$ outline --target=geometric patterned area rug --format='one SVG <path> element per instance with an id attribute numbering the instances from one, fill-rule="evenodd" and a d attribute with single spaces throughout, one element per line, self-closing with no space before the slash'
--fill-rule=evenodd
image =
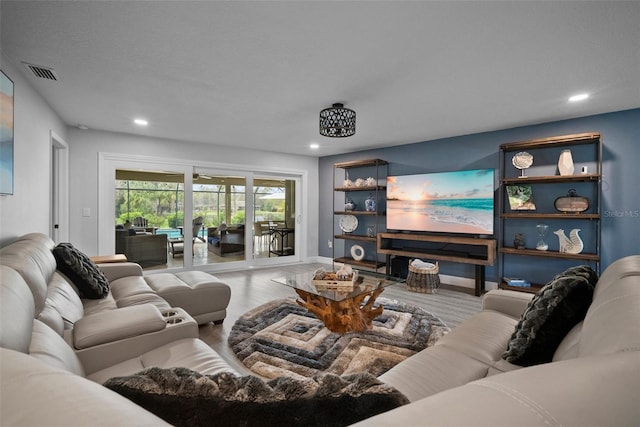
<path id="1" fill-rule="evenodd" d="M 450 330 L 441 320 L 420 308 L 384 298 L 377 298 L 375 306 L 383 304 L 384 312 L 373 320 L 373 330 L 340 334 L 329 331 L 316 316 L 297 304 L 294 297 L 272 301 L 242 315 L 233 326 L 227 342 L 245 366 L 257 375 L 271 379 L 279 376 L 312 377 L 322 372 L 342 375 L 365 372 L 378 376 L 413 354 L 433 344 Z"/>

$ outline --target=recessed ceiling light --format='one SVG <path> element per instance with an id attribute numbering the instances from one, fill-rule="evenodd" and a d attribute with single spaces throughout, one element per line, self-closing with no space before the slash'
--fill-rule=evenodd
<path id="1" fill-rule="evenodd" d="M 319 144 L 317 143 L 312 143 L 308 146 L 312 149 L 317 149 L 319 148 Z"/>
<path id="2" fill-rule="evenodd" d="M 88 130 L 89 128 L 88 126 L 81 124 L 77 124 L 76 127 L 81 130 Z"/>
<path id="3" fill-rule="evenodd" d="M 143 119 L 135 119 L 134 122 L 137 125 L 142 126 L 146 126 L 148 125 L 148 121 Z"/>
<path id="4" fill-rule="evenodd" d="M 577 94 L 568 98 L 569 102 L 576 102 L 585 100 L 589 98 L 589 94 L 587 93 L 583 93 L 581 94 Z"/>

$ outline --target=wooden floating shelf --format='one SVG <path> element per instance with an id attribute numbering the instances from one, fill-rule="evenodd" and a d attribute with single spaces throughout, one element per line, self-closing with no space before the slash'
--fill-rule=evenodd
<path id="1" fill-rule="evenodd" d="M 361 160 L 341 162 L 335 163 L 334 167 L 338 168 L 345 169 L 360 167 L 374 166 L 387 165 L 388 163 L 387 161 L 379 159 L 368 159 L 366 160 Z"/>
<path id="2" fill-rule="evenodd" d="M 569 213 L 533 213 L 529 212 L 525 213 L 506 213 L 500 214 L 500 218 L 505 219 L 573 219 L 596 220 L 600 220 L 600 214 Z"/>
<path id="3" fill-rule="evenodd" d="M 526 149 L 545 148 L 549 147 L 566 146 L 585 144 L 592 144 L 597 142 L 600 138 L 601 134 L 597 132 L 585 132 L 587 133 L 582 133 L 566 135 L 559 137 L 550 137 L 502 144 L 500 147 L 503 151 L 517 151 Z"/>
<path id="4" fill-rule="evenodd" d="M 386 214 L 384 213 L 380 213 L 373 211 L 335 211 L 334 214 L 339 215 L 365 215 L 376 216 L 376 215 L 380 216 L 384 216 Z"/>
<path id="5" fill-rule="evenodd" d="M 506 282 L 502 282 L 498 285 L 500 289 L 512 290 L 522 292 L 532 293 L 534 294 L 538 293 L 542 286 L 538 285 L 531 284 L 531 286 L 529 287 L 520 287 L 507 285 Z"/>
<path id="6" fill-rule="evenodd" d="M 363 260 L 357 261 L 350 257 L 340 257 L 334 259 L 334 262 L 342 263 L 346 264 L 359 266 L 366 267 L 373 269 L 377 269 L 385 266 L 386 264 L 384 262 L 376 261 Z"/>
<path id="7" fill-rule="evenodd" d="M 336 187 L 335 186 L 334 191 L 348 192 L 349 191 L 378 191 L 385 190 L 387 186 L 383 186 L 377 185 L 375 186 L 363 186 L 355 187 L 357 186 L 349 187 Z"/>
<path id="8" fill-rule="evenodd" d="M 372 242 L 376 242 L 376 237 L 372 237 L 364 235 L 344 234 L 339 234 L 334 236 L 334 238 L 339 239 L 348 240 L 363 241 Z"/>
<path id="9" fill-rule="evenodd" d="M 507 185 L 513 185 L 529 183 L 551 183 L 558 182 L 556 183 L 577 182 L 589 182 L 596 181 L 600 178 L 601 174 L 581 174 L 577 175 L 569 175 L 563 176 L 559 175 L 545 176 L 533 176 L 509 178 L 505 178 L 501 181 Z"/>
<path id="10" fill-rule="evenodd" d="M 501 253 L 519 255 L 528 256 L 543 257 L 554 258 L 575 259 L 591 261 L 599 261 L 600 257 L 596 254 L 584 253 L 572 254 L 568 253 L 564 253 L 556 251 L 544 251 L 533 249 L 520 249 L 504 247 L 499 249 Z"/>

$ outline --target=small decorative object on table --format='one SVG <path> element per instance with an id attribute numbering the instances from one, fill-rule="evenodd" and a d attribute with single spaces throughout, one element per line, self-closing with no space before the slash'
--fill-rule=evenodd
<path id="1" fill-rule="evenodd" d="M 345 211 L 353 211 L 356 207 L 357 206 L 353 201 L 352 199 L 348 198 L 347 199 L 345 203 Z"/>
<path id="2" fill-rule="evenodd" d="M 338 291 L 353 291 L 358 279 L 358 271 L 353 271 L 351 267 L 345 264 L 341 269 L 336 272 L 327 272 L 324 268 L 320 268 L 314 272 L 312 283 L 315 288 L 319 291 L 327 291 L 331 290 Z"/>
<path id="3" fill-rule="evenodd" d="M 514 242 L 514 248 L 519 249 L 524 249 L 525 247 L 525 238 L 524 234 L 520 233 L 518 233 L 515 235 Z"/>
<path id="4" fill-rule="evenodd" d="M 563 229 L 559 229 L 554 232 L 559 238 L 559 252 L 564 253 L 577 254 L 582 252 L 584 246 L 583 242 L 578 233 L 579 233 L 580 229 L 572 229 L 569 234 L 569 237 L 566 236 Z"/>
<path id="5" fill-rule="evenodd" d="M 345 215 L 339 220 L 339 225 L 341 229 L 344 233 L 350 233 L 357 229 L 358 224 L 358 220 L 356 216 L 352 215 Z"/>
<path id="6" fill-rule="evenodd" d="M 368 212 L 375 212 L 376 208 L 376 201 L 372 194 L 369 194 L 369 196 L 365 201 L 365 210 Z"/>
<path id="7" fill-rule="evenodd" d="M 517 169 L 521 170 L 521 174 L 520 178 L 526 178 L 525 169 L 529 168 L 533 163 L 533 157 L 530 153 L 524 152 L 520 152 L 515 154 L 512 159 L 512 163 Z"/>
<path id="8" fill-rule="evenodd" d="M 520 278 L 514 278 L 504 277 L 503 279 L 505 283 L 509 286 L 522 287 L 529 287 L 531 286 L 530 282 Z"/>
<path id="9" fill-rule="evenodd" d="M 440 285 L 439 268 L 437 261 L 435 264 L 426 262 L 419 259 L 409 260 L 409 271 L 406 283 L 409 291 L 424 293 L 435 293 Z"/>
<path id="10" fill-rule="evenodd" d="M 571 150 L 566 149 L 561 152 L 559 157 L 558 164 L 559 175 L 564 176 L 573 175 L 574 171 L 574 165 Z"/>
<path id="11" fill-rule="evenodd" d="M 585 211 L 589 209 L 589 199 L 585 197 L 577 195 L 576 190 L 574 189 L 570 189 L 567 195 L 557 198 L 554 203 L 554 206 L 558 211 L 568 213 L 580 213 Z"/>
<path id="12" fill-rule="evenodd" d="M 367 236 L 370 237 L 375 237 L 376 235 L 375 231 L 375 227 L 373 226 L 368 226 L 367 229 Z"/>
<path id="13" fill-rule="evenodd" d="M 364 250 L 362 246 L 356 244 L 352 246 L 350 251 L 353 259 L 356 261 L 360 261 L 364 258 L 365 254 Z"/>
<path id="14" fill-rule="evenodd" d="M 538 231 L 539 239 L 536 245 L 536 249 L 539 250 L 544 251 L 548 250 L 548 245 L 545 240 L 544 240 L 549 227 L 545 224 L 537 224 L 536 227 Z"/>

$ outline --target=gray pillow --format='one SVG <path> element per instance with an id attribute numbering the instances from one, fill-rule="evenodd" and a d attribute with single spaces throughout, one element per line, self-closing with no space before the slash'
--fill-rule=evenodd
<path id="1" fill-rule="evenodd" d="M 193 427 L 218 425 L 223 426 L 309 426 L 346 426 L 374 415 L 408 403 L 407 398 L 397 390 L 383 383 L 372 375 L 367 373 L 355 374 L 341 377 L 333 374 L 322 374 L 314 378 L 296 378 L 283 376 L 267 381 L 255 376 L 239 377 L 227 372 L 210 375 L 203 375 L 185 368 L 174 368 L 168 369 L 150 368 L 137 374 L 109 379 L 104 385 L 160 417 L 172 425 Z"/>
<path id="2" fill-rule="evenodd" d="M 57 269 L 68 277 L 74 283 L 77 288 L 81 298 L 92 299 L 101 299 L 107 296 L 109 292 L 109 284 L 106 277 L 93 261 L 83 253 L 77 249 L 70 243 L 61 243 L 52 250 L 57 263 Z"/>
<path id="3" fill-rule="evenodd" d="M 583 320 L 592 301 L 593 293 L 598 278 L 595 272 L 588 266 L 579 266 L 571 268 L 556 276 L 538 292 L 528 305 L 516 327 L 503 357 L 508 362 L 521 366 L 528 366 L 550 362 L 559 344 L 570 330 L 578 323 Z"/>

